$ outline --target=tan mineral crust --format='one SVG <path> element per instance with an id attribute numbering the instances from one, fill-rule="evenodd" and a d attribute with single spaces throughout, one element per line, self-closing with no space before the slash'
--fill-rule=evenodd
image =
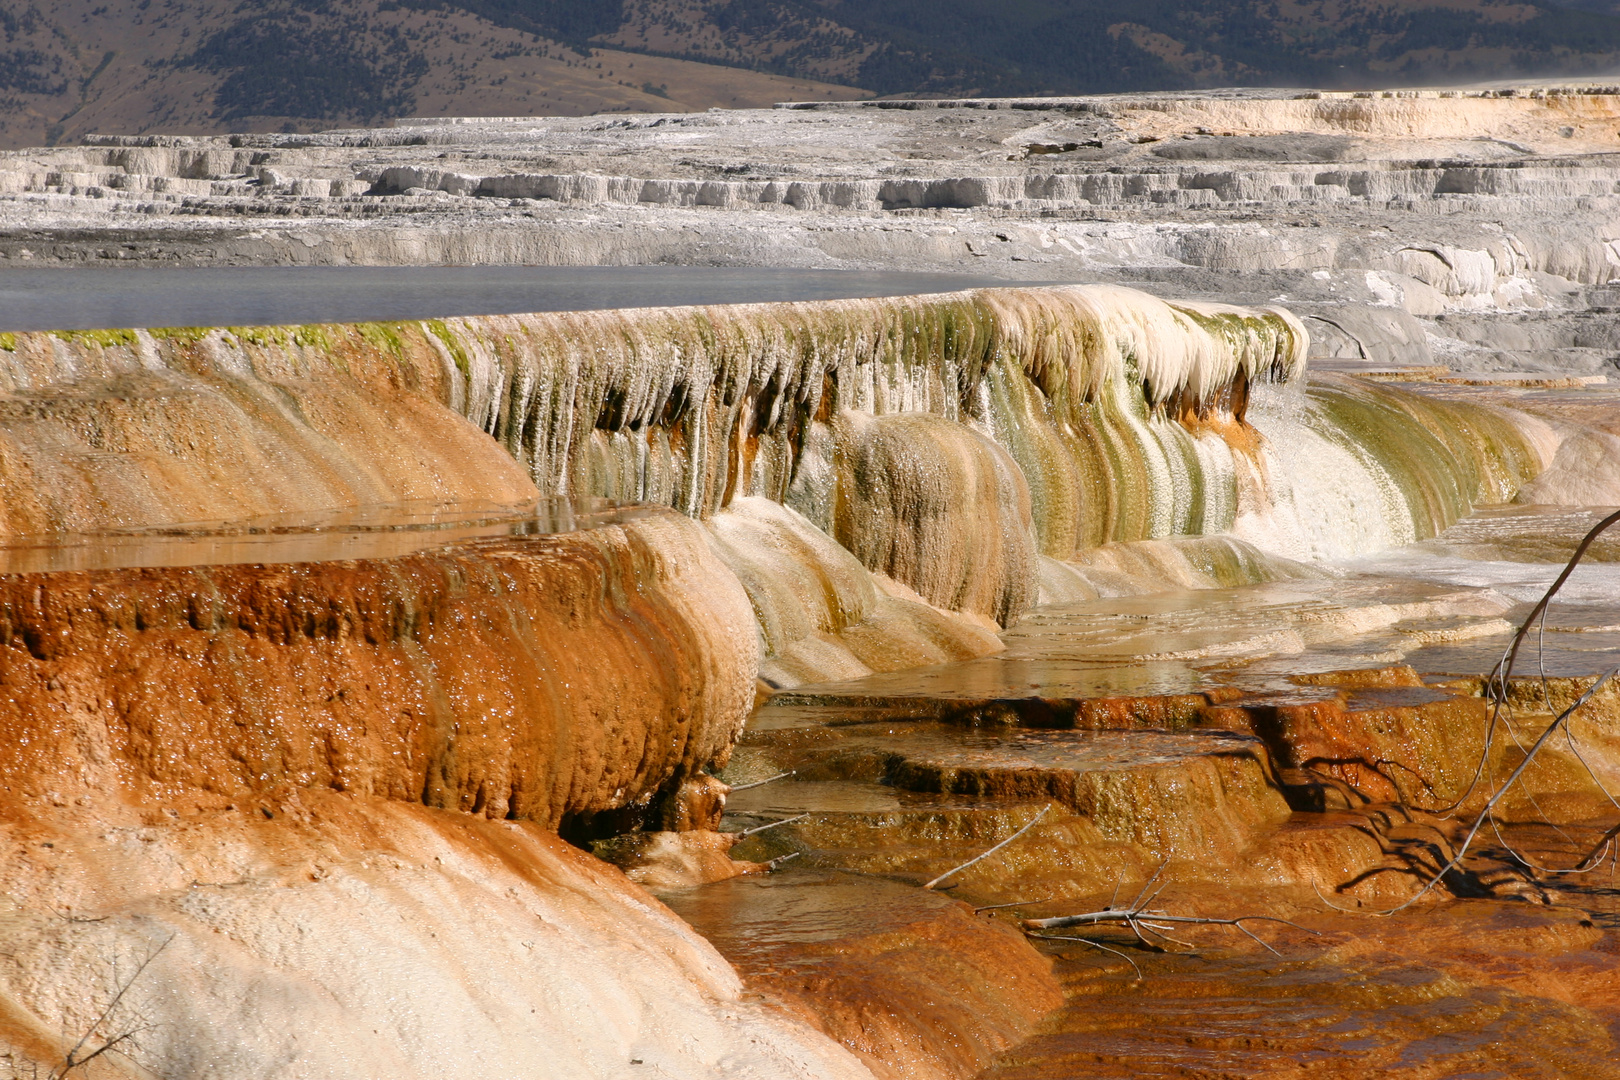
<path id="1" fill-rule="evenodd" d="M 969 270 L 1010 284 L 911 297 L 261 327 L 221 326 L 0 332 L 0 1078 L 872 1077 L 1615 1076 L 1620 980 L 1612 888 L 1525 869 L 1604 842 L 1620 781 L 1620 695 L 1604 688 L 1500 804 L 1499 829 L 1410 913 L 1380 921 L 1356 914 L 1407 901 L 1461 843 L 1465 818 L 1620 648 L 1613 539 L 1599 544 L 1508 693 L 1511 726 L 1492 728 L 1482 677 L 1572 544 L 1620 497 L 1620 407 L 1611 391 L 1620 93 L 1576 86 L 1346 95 L 1272 91 L 1040 100 L 867 102 L 686 115 L 449 121 L 294 136 L 118 137 L 0 155 L 0 266 L 567 263 Z M 1122 904 L 1161 885 L 1177 913 L 1289 919 L 1135 939 L 1118 926 L 1028 937 L 1029 919 Z"/>

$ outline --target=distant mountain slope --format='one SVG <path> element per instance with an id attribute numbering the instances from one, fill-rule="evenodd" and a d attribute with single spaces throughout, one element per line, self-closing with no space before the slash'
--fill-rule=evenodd
<path id="1" fill-rule="evenodd" d="M 636 51 L 683 57 L 712 63 L 737 64 L 853 85 L 861 82 L 864 62 L 886 47 L 882 34 L 863 34 L 833 19 L 816 4 L 752 0 L 736 3 L 707 0 L 623 0 L 619 25 L 594 39 Z M 508 3 L 520 3 L 524 0 L 501 0 Z"/>
<path id="2" fill-rule="evenodd" d="M 1344 88 L 1620 71 L 1620 0 L 772 0 L 0 0 L 0 147 L 75 140 L 86 131 L 163 132 L 306 129 L 406 115 L 527 115 L 759 106 L 783 99 L 903 95 L 1090 93 L 1235 85 L 1287 85 Z"/>
<path id="3" fill-rule="evenodd" d="M 618 29 L 599 31 L 594 40 L 725 63 L 746 63 L 767 70 L 850 82 L 877 93 L 1081 93 L 1239 85 L 1291 85 L 1330 88 L 1480 80 L 1539 74 L 1591 74 L 1620 68 L 1620 6 L 1611 0 L 1528 3 L 1520 0 L 970 0 L 621 0 Z M 487 7 L 519 8 L 539 0 L 482 0 Z M 586 0 L 544 0 L 554 8 Z M 599 8 L 600 25 L 613 21 Z"/>
<path id="4" fill-rule="evenodd" d="M 0 0 L 0 148 L 70 142 L 91 131 L 187 133 L 314 129 L 408 115 L 574 115 L 616 110 L 653 111 L 755 106 L 801 97 L 823 99 L 864 96 L 860 90 L 752 70 L 589 47 L 579 37 L 587 27 L 563 25 L 551 35 L 492 21 L 460 6 L 364 0 Z"/>

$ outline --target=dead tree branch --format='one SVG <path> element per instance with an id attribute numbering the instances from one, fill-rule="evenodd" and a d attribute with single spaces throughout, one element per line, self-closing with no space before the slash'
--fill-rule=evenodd
<path id="1" fill-rule="evenodd" d="M 1314 935 L 1318 932 L 1281 917 L 1258 915 L 1215 917 L 1175 915 L 1153 904 L 1168 886 L 1157 884 L 1169 862 L 1167 858 L 1152 874 L 1127 906 L 1115 907 L 1120 887 L 1115 886 L 1114 897 L 1104 909 L 1063 916 L 1020 920 L 1019 924 L 1032 939 L 1078 942 L 1125 959 L 1131 966 L 1140 980 L 1143 976 L 1140 967 L 1126 953 L 1089 938 L 1036 932 L 1081 927 L 1121 926 L 1133 933 L 1141 947 L 1156 952 L 1166 951 L 1152 938 L 1188 949 L 1197 948 L 1191 943 L 1171 936 L 1168 932 L 1178 926 L 1222 926 L 1235 928 L 1275 955 L 1282 955 L 1245 925 L 1251 921 L 1280 923 Z"/>
<path id="2" fill-rule="evenodd" d="M 1597 522 L 1580 541 L 1564 567 L 1517 630 L 1505 653 L 1486 678 L 1486 692 L 1493 703 L 1477 767 L 1468 786 L 1455 801 L 1438 812 L 1449 813 L 1461 807 L 1478 787 L 1492 757 L 1498 726 L 1505 726 L 1518 743 L 1506 714 L 1509 705 L 1511 680 L 1521 648 L 1534 626 L 1543 625 L 1547 608 L 1599 536 L 1620 521 L 1620 510 Z M 1488 823 L 1496 830 L 1494 810 L 1557 732 L 1563 730 L 1572 750 L 1607 798 L 1616 801 L 1582 757 L 1566 724 L 1572 715 L 1595 695 L 1620 669 L 1603 674 L 1564 711 L 1560 712 L 1528 749 L 1519 744 L 1525 757 L 1487 801 L 1453 855 L 1413 896 L 1393 908 L 1370 912 L 1336 906 L 1318 893 L 1324 904 L 1338 911 L 1376 916 L 1391 916 L 1408 908 L 1430 892 L 1461 865 L 1482 828 Z M 1617 834 L 1611 830 L 1572 868 L 1558 872 L 1585 873 L 1597 867 Z M 1529 860 L 1508 847 L 1509 854 L 1527 868 L 1536 869 Z M 1543 696 L 1550 701 L 1542 670 Z"/>
<path id="3" fill-rule="evenodd" d="M 1567 709 L 1560 713 L 1530 748 L 1520 763 L 1487 802 L 1451 859 L 1411 898 L 1389 911 L 1374 914 L 1394 914 L 1410 906 L 1440 883 L 1446 875 L 1459 866 L 1479 832 L 1491 816 L 1494 809 L 1533 762 L 1540 751 L 1572 714 L 1585 703 L 1620 670 L 1616 669 L 1604 674 Z"/>
<path id="4" fill-rule="evenodd" d="M 1517 630 L 1504 654 L 1486 677 L 1486 692 L 1492 702 L 1491 714 L 1478 764 L 1467 788 L 1450 805 L 1436 809 L 1436 813 L 1449 813 L 1459 808 L 1477 788 L 1487 766 L 1494 745 L 1497 728 L 1504 723 L 1504 711 L 1508 706 L 1510 681 L 1522 646 L 1533 627 L 1544 622 L 1545 614 L 1552 600 L 1567 581 L 1592 545 L 1601 534 L 1620 521 L 1620 510 L 1599 521 L 1581 540 L 1567 561 L 1565 566 Z"/>
<path id="5" fill-rule="evenodd" d="M 1495 686 L 1504 701 L 1508 691 L 1508 680 L 1511 676 L 1519 651 L 1531 628 L 1542 616 L 1553 598 L 1566 582 L 1599 535 L 1620 521 L 1620 510 L 1602 520 L 1590 530 L 1578 545 L 1561 572 L 1515 634 L 1506 656 L 1492 671 L 1486 686 Z"/>
<path id="6" fill-rule="evenodd" d="M 931 890 L 949 878 L 995 853 L 1015 841 L 1042 819 L 1051 808 L 1050 803 L 1043 807 L 1039 813 L 1015 833 L 979 855 L 933 879 L 922 887 L 926 890 Z"/>
<path id="7" fill-rule="evenodd" d="M 808 818 L 810 813 L 803 813 L 790 817 L 781 819 L 748 829 L 733 834 L 736 838 L 741 839 L 778 826 L 787 824 Z"/>
<path id="8" fill-rule="evenodd" d="M 1124 959 L 1132 968 L 1138 981 L 1144 978 L 1141 969 L 1128 954 L 1090 939 L 1073 936 L 1037 934 L 1028 935 L 1039 940 L 1078 942 Z"/>
<path id="9" fill-rule="evenodd" d="M 1131 930 L 1145 946 L 1155 948 L 1142 931 L 1175 944 L 1190 947 L 1188 943 L 1169 937 L 1163 932 L 1177 925 L 1229 926 L 1237 929 L 1274 954 L 1280 955 L 1275 948 L 1248 929 L 1245 924 L 1250 921 L 1263 921 L 1284 924 L 1311 934 L 1318 933 L 1282 917 L 1258 915 L 1246 915 L 1229 918 L 1172 915 L 1164 910 L 1143 908 L 1111 909 L 1043 919 L 1022 920 L 1021 925 L 1028 930 L 1065 929 L 1082 926 L 1122 925 Z"/>
<path id="10" fill-rule="evenodd" d="M 1056 897 L 1049 897 L 1038 900 L 1029 900 L 980 906 L 973 909 L 975 914 L 991 911 L 1012 908 L 1026 907 L 1049 902 Z"/>

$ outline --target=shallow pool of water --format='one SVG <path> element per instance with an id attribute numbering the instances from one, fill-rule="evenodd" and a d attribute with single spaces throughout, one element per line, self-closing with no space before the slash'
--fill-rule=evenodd
<path id="1" fill-rule="evenodd" d="M 200 522 L 96 532 L 39 534 L 0 541 L 0 574 L 239 564 L 279 564 L 397 557 L 461 541 L 518 536 L 541 536 L 605 526 L 659 512 L 647 506 L 625 506 L 605 500 L 553 500 L 511 504 L 420 500 L 340 509 L 321 513 L 272 515 L 229 522 Z"/>
<path id="2" fill-rule="evenodd" d="M 615 266 L 571 267 L 315 267 L 6 269 L 0 272 L 0 332 L 184 326 L 269 325 L 398 320 L 537 312 L 838 299 L 927 294 L 1014 283 L 986 277 L 956 274 L 737 267 Z"/>

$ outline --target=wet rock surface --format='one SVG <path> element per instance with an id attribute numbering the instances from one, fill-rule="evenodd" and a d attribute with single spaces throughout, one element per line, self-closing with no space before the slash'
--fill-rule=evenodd
<path id="1" fill-rule="evenodd" d="M 346 536 L 381 542 L 367 559 L 40 571 L 2 575 L 0 826 L 5 1005 L 0 1054 L 7 1075 L 48 1074 L 113 1043 L 82 1072 L 90 1076 L 198 1075 L 436 1077 L 485 1075 L 620 1076 L 638 1060 L 671 1075 L 869 1076 L 858 1061 L 812 1028 L 756 1005 L 714 950 L 616 870 L 559 840 L 558 827 L 626 807 L 649 817 L 706 764 L 722 762 L 751 701 L 759 653 L 745 594 L 713 556 L 697 524 L 665 510 L 543 534 L 500 521 L 496 536 L 430 544 L 408 535 L 409 554 L 388 555 L 397 531 Z"/>
<path id="2" fill-rule="evenodd" d="M 1123 927 L 1050 931 L 1037 943 L 1056 959 L 1066 1002 L 984 1074 L 989 1076 L 1150 1075 L 1364 1075 L 1369 1068 L 1415 1078 L 1472 1069 L 1505 1075 L 1611 1076 L 1615 1018 L 1613 898 L 1603 879 L 1558 892 L 1561 882 L 1531 883 L 1517 859 L 1495 843 L 1478 850 L 1451 891 L 1461 898 L 1382 921 L 1333 909 L 1377 911 L 1405 901 L 1459 839 L 1458 820 L 1376 801 L 1323 764 L 1277 769 L 1250 786 L 1199 787 L 1162 743 L 1191 741 L 1199 731 L 1011 732 L 888 721 L 886 738 L 983 777 L 986 746 L 1039 743 L 1039 766 L 995 752 L 999 766 L 1037 774 L 1064 767 L 1071 777 L 1129 774 L 1168 786 L 1151 798 L 1133 798 L 1123 819 L 1094 804 L 1075 809 L 1049 797 L 1024 802 L 974 787 L 974 794 L 912 791 L 900 764 L 890 781 L 817 778 L 850 771 L 842 742 L 862 743 L 871 720 L 820 733 L 782 727 L 747 738 L 732 769 L 765 769 L 800 761 L 796 776 L 732 796 L 732 827 L 784 822 L 742 841 L 754 858 L 796 856 L 788 865 L 833 867 L 917 886 L 1033 826 L 1005 849 L 955 874 L 943 890 L 989 909 L 977 918 L 1043 917 L 1124 904 L 1155 880 L 1166 889 L 1154 906 L 1184 917 L 1258 914 L 1296 924 L 1248 923 L 1280 956 L 1224 927 L 1177 926 L 1147 947 Z M 1504 824 L 1514 848 L 1560 866 L 1600 835 L 1602 797 L 1568 760 L 1537 777 L 1537 798 L 1568 825 L 1563 835 Z M 1390 675 L 1374 671 L 1335 680 L 1353 686 L 1352 702 L 1382 719 L 1456 699 L 1427 687 L 1392 688 Z M 1078 735 L 1130 750 L 1080 758 L 1050 753 L 1053 737 Z M 1433 732 L 1462 733 L 1443 710 L 1422 715 Z M 1503 822 L 1523 821 L 1539 811 L 1521 801 Z M 748 947 L 715 939 L 734 960 Z M 1208 733 L 1217 746 L 1237 736 Z"/>
<path id="3" fill-rule="evenodd" d="M 1567 507 L 1467 520 L 1473 506 L 1526 496 L 1581 499 L 1603 475 L 1613 400 L 1594 390 L 1305 376 L 1306 332 L 1296 314 L 1096 287 L 972 292 L 923 298 L 304 327 L 0 335 L 9 574 L 0 575 L 4 817 L 18 858 L 7 863 L 16 1060 L 48 1066 L 89 1014 L 79 986 L 171 939 L 188 963 L 154 1016 L 207 1014 L 152 1054 L 171 1073 L 228 1052 L 251 1075 L 318 1072 L 351 1023 L 360 1075 L 618 1074 L 651 1062 L 673 1075 L 1071 1075 L 1085 1064 L 1184 1075 L 1296 1075 L 1325 1059 L 1416 1076 L 1597 1066 L 1612 1057 L 1612 897 L 1601 885 L 1535 872 L 1603 844 L 1620 722 L 1610 686 L 1528 770 L 1489 834 L 1403 922 L 1358 918 L 1412 899 L 1463 842 L 1464 818 L 1598 672 L 1618 613 L 1613 565 L 1583 569 L 1547 636 L 1545 680 L 1519 671 L 1508 721 L 1488 751 L 1481 675 L 1557 567 L 1541 561 L 1593 516 Z M 1414 247 L 1402 239 L 1400 302 L 1354 314 L 1302 307 L 1333 351 L 1425 334 L 1418 321 L 1559 292 L 1541 248 Z M 1546 99 L 1495 105 L 1232 103 L 1219 124 L 1365 122 L 1377 138 L 1442 140 L 1435 117 L 1545 121 Z M 817 212 L 851 226 L 1030 210 L 993 205 L 996 184 L 937 176 L 861 205 L 858 175 L 826 181 Z M 643 504 L 553 536 L 492 510 L 397 529 L 365 525 L 373 500 L 441 501 L 476 481 L 486 506 L 594 498 Z M 1108 908 L 1141 901 L 1212 922 L 1024 936 L 1029 920 Z M 1124 205 L 1189 205 L 1185 176 L 1096 174 Z M 615 871 L 566 852 L 548 830 L 611 855 L 713 936 L 714 952 Z M 534 192 L 613 215 L 624 187 L 581 181 Z M 1133 131 L 1161 140 L 1201 105 L 1144 106 Z M 444 1032 L 516 1031 L 446 1065 Z M 303 514 L 347 521 L 310 539 L 264 525 Z M 85 556 L 24 554 L 64 526 Z M 490 1003 L 464 985 L 485 967 L 511 977 Z M 1606 280 L 1585 234 L 1569 281 Z M 303 989 L 260 1007 L 269 968 Z M 1241 206 L 1262 188 L 1212 184 L 1221 205 Z M 1288 166 L 1268 141 L 1233 161 Z M 1153 167 L 1204 169 L 1203 145 Z M 405 876 L 373 883 L 371 851 Z M 400 972 L 422 997 L 392 997 Z M 332 542 L 372 545 L 335 560 Z"/>
<path id="4" fill-rule="evenodd" d="M 1253 956 L 1205 945 L 1196 956 L 1134 954 L 1141 978 L 1121 961 L 1080 945 L 1054 943 L 1070 1004 L 1034 1037 L 981 1075 L 998 1080 L 1071 1076 L 1279 1077 L 1395 1075 L 1405 1077 L 1481 1076 L 1604 1078 L 1620 1074 L 1614 1063 L 1613 935 L 1583 924 L 1579 914 L 1476 902 L 1466 912 L 1438 912 L 1390 923 L 1305 921 L 1323 937 L 1287 931 L 1269 937 L 1285 954 Z M 1102 937 L 1106 944 L 1125 945 L 1118 937 Z"/>
<path id="5" fill-rule="evenodd" d="M 993 923 L 1103 909 L 1164 887 L 1153 907 L 1184 917 L 1264 916 L 1289 922 L 1247 922 L 1265 947 L 1226 925 L 1166 925 L 1169 937 L 1139 938 L 1121 925 L 1041 931 L 1031 941 L 1055 959 L 1065 1003 L 981 1074 L 988 1077 L 1400 1075 L 1615 1076 L 1615 899 L 1604 869 L 1589 877 L 1529 873 L 1525 865 L 1565 866 L 1602 844 L 1613 810 L 1582 761 L 1613 782 L 1614 694 L 1599 694 L 1575 728 L 1580 744 L 1547 750 L 1500 808 L 1495 839 L 1482 840 L 1439 896 L 1387 920 L 1367 916 L 1407 901 L 1453 852 L 1488 789 L 1470 787 L 1489 716 L 1480 681 L 1421 674 L 1440 653 L 1448 636 L 1498 655 L 1523 602 L 1476 585 L 1447 584 L 1446 556 L 1414 556 L 1407 575 L 1280 601 L 1273 585 L 1155 598 L 1133 613 L 1127 602 L 1038 610 L 1008 632 L 1004 655 L 940 668 L 783 691 L 756 713 L 725 775 L 737 784 L 792 770 L 791 776 L 730 795 L 725 829 L 768 827 L 740 841 L 740 855 L 915 887 L 946 874 L 937 887 Z M 1502 511 L 1466 521 L 1435 553 L 1459 543 L 1536 551 L 1589 517 L 1556 510 Z M 1559 678 L 1515 682 L 1513 728 L 1528 740 L 1596 676 L 1601 648 L 1590 656 L 1554 651 Z M 1263 626 L 1311 624 L 1309 639 L 1279 653 L 1254 645 Z M 1493 750 L 1486 773 L 1500 778 L 1522 754 L 1507 740 Z M 1164 656 L 1201 615 L 1212 621 L 1198 647 Z M 1596 595 L 1574 595 L 1574 621 L 1600 618 Z M 1093 633 L 1111 640 L 1094 656 L 1075 646 Z M 742 958 L 748 946 L 734 939 L 721 951 Z M 1103 632 L 1113 615 L 1135 630 Z M 1207 649 L 1223 636 L 1244 648 Z"/>
<path id="6" fill-rule="evenodd" d="M 753 987 L 786 1004 L 854 1051 L 878 1077 L 944 1078 L 973 1075 L 1004 1051 L 1028 1037 L 1040 1019 L 1063 1000 L 1049 960 L 1007 927 L 984 922 L 960 901 L 867 875 L 785 869 L 765 878 L 740 879 L 698 889 L 660 892 L 663 901 L 713 943 Z"/>
<path id="7" fill-rule="evenodd" d="M 492 817 L 533 819 L 554 827 L 568 819 L 644 801 L 663 785 L 724 759 L 751 698 L 757 655 L 742 591 L 708 552 L 697 526 L 668 513 L 626 524 L 542 537 L 471 542 L 397 559 L 0 575 L 5 745 L 0 771 L 15 798 L 75 799 L 110 786 L 154 793 L 171 786 L 230 802 L 279 781 L 411 801 Z"/>

